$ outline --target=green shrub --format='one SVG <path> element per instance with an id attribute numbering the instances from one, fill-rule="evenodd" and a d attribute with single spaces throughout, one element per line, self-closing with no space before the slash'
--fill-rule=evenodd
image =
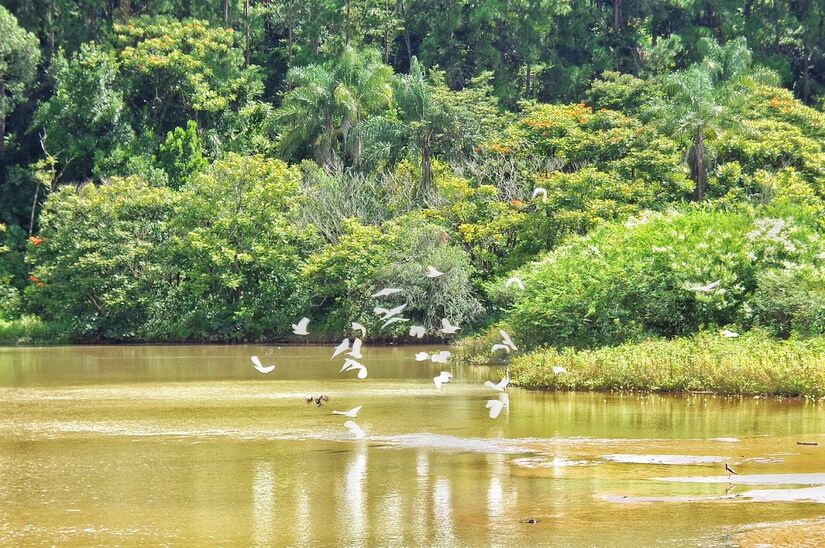
<path id="1" fill-rule="evenodd" d="M 757 286 L 757 273 L 768 268 L 776 268 L 788 263 L 809 264 L 821 246 L 818 234 L 805 224 L 796 224 L 792 218 L 756 218 L 752 212 L 744 211 L 731 213 L 694 210 L 686 213 L 648 213 L 625 223 L 605 225 L 584 237 L 575 238 L 540 260 L 521 269 L 527 288 L 506 319 L 520 338 L 532 346 L 545 344 L 582 347 L 614 344 L 645 336 L 675 336 L 693 333 L 704 326 L 747 325 L 750 321 L 745 304 Z M 718 288 L 704 292 L 689 288 L 720 281 Z"/>

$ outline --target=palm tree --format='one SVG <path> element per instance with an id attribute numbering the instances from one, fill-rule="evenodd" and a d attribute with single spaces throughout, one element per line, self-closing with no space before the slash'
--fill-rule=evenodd
<path id="1" fill-rule="evenodd" d="M 663 130 L 680 140 L 689 142 L 686 158 L 695 186 L 692 198 L 701 202 L 706 192 L 708 163 L 705 138 L 716 138 L 722 130 L 741 127 L 737 107 L 746 92 L 756 83 L 775 82 L 775 74 L 766 71 L 751 69 L 751 54 L 743 37 L 722 46 L 712 40 L 704 40 L 701 45 L 705 54 L 703 60 L 681 71 L 667 75 L 663 78 L 663 97 L 652 105 L 647 113 Z"/>
<path id="2" fill-rule="evenodd" d="M 291 89 L 285 95 L 282 105 L 275 116 L 283 128 L 279 146 L 283 155 L 290 157 L 307 147 L 311 148 L 320 164 L 328 168 L 333 165 L 335 156 L 345 157 L 348 153 L 356 159 L 360 154 L 361 143 L 359 139 L 351 142 L 350 130 L 369 115 L 390 107 L 392 100 L 392 69 L 380 62 L 380 54 L 372 49 L 360 53 L 348 47 L 337 60 L 320 65 L 290 68 L 286 79 Z"/>

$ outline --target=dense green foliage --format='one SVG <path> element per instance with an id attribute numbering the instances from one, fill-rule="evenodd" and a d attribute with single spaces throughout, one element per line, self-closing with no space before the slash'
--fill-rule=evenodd
<path id="1" fill-rule="evenodd" d="M 825 250 L 825 243 L 816 231 L 794 215 L 763 217 L 747 211 L 733 213 L 697 211 L 689 213 L 648 214 L 619 224 L 605 226 L 584 237 L 571 240 L 536 263 L 522 269 L 526 287 L 506 319 L 521 340 L 531 346 L 548 343 L 558 346 L 601 346 L 649 336 L 675 336 L 689 334 L 703 327 L 762 325 L 787 335 L 795 325 L 807 332 L 822 324 L 822 293 L 815 281 L 821 278 L 825 261 L 817 256 Z M 779 291 L 777 279 L 791 280 L 802 275 L 809 283 L 787 287 L 788 294 Z M 719 286 L 707 291 L 695 288 L 719 281 Z"/>
<path id="2" fill-rule="evenodd" d="M 407 0 L 379 6 L 368 2 L 176 1 L 10 0 L 0 11 L 0 123 L 6 149 L 0 148 L 0 295 L 0 340 L 222 341 L 287 340 L 291 323 L 306 314 L 317 340 L 339 337 L 359 320 L 375 339 L 402 338 L 411 324 L 425 325 L 433 337 L 444 317 L 471 333 L 499 324 L 508 326 L 524 349 L 545 346 L 590 348 L 655 337 L 678 337 L 727 328 L 787 339 L 824 334 L 825 116 L 816 106 L 824 93 L 825 10 L 816 3 L 558 0 L 474 3 Z M 404 303 L 409 321 L 383 327 L 373 308 Z M 378 300 L 370 295 L 385 287 L 404 287 L 404 294 Z M 481 337 L 467 354 L 487 352 L 491 339 Z M 503 285 L 514 274 L 524 279 L 525 291 Z M 440 278 L 422 276 L 428 264 L 444 272 Z M 690 288 L 719 280 L 709 292 Z"/>

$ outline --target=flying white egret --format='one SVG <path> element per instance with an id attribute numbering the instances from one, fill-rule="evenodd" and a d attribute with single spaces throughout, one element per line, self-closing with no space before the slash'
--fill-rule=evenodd
<path id="1" fill-rule="evenodd" d="M 377 315 L 381 316 L 386 314 L 389 313 L 389 309 L 381 307 L 374 307 L 373 312 Z"/>
<path id="2" fill-rule="evenodd" d="M 331 359 L 335 358 L 338 355 L 349 349 L 350 345 L 350 341 L 349 338 L 344 338 L 342 342 L 336 347 L 332 356 Z"/>
<path id="3" fill-rule="evenodd" d="M 362 337 L 366 337 L 366 328 L 361 323 L 357 322 L 352 322 L 352 323 L 351 327 L 353 331 L 360 330 L 361 332 Z"/>
<path id="4" fill-rule="evenodd" d="M 332 411 L 332 414 L 345 416 L 351 418 L 356 418 L 362 406 L 360 405 L 347 411 Z"/>
<path id="5" fill-rule="evenodd" d="M 506 280 L 505 285 L 508 288 L 514 285 L 521 290 L 525 289 L 524 283 L 520 277 L 514 276 L 516 277 L 511 277 Z"/>
<path id="6" fill-rule="evenodd" d="M 739 337 L 739 333 L 725 329 L 721 331 L 722 336 L 729 338 L 734 338 Z"/>
<path id="7" fill-rule="evenodd" d="M 541 187 L 537 187 L 533 190 L 532 194 L 531 199 L 535 199 L 540 193 L 543 197 L 543 202 L 546 203 L 547 201 L 547 191 L 545 188 Z"/>
<path id="8" fill-rule="evenodd" d="M 302 336 L 308 335 L 307 327 L 310 320 L 306 317 L 304 317 L 296 324 L 292 324 L 293 333 L 297 335 L 304 335 Z"/>
<path id="9" fill-rule="evenodd" d="M 366 378 L 368 373 L 366 367 L 362 364 L 350 358 L 346 358 L 344 364 L 339 372 L 343 372 L 353 370 L 358 370 L 357 378 L 362 379 Z"/>
<path id="10" fill-rule="evenodd" d="M 442 326 L 439 331 L 444 334 L 456 334 L 461 328 L 456 325 L 452 325 L 447 318 L 442 318 L 441 322 Z"/>
<path id="11" fill-rule="evenodd" d="M 443 383 L 448 383 L 452 377 L 451 373 L 445 371 L 441 371 L 439 375 L 433 378 L 433 381 L 436 387 L 436 388 L 440 390 Z"/>
<path id="12" fill-rule="evenodd" d="M 359 425 L 352 421 L 345 421 L 344 426 L 348 429 L 354 434 L 357 439 L 363 439 L 366 435 Z"/>
<path id="13" fill-rule="evenodd" d="M 516 346 L 512 341 L 510 337 L 504 330 L 500 329 L 499 332 L 503 343 L 508 346 L 513 350 L 519 350 Z"/>
<path id="14" fill-rule="evenodd" d="M 416 361 L 425 361 L 430 359 L 430 357 L 428 353 L 424 352 L 419 352 L 415 354 L 415 357 Z"/>
<path id="15" fill-rule="evenodd" d="M 497 400 L 487 400 L 485 407 L 489 409 L 489 417 L 492 419 L 496 419 L 501 412 L 504 406 L 504 402 Z"/>
<path id="16" fill-rule="evenodd" d="M 384 328 L 392 324 L 397 323 L 401 323 L 409 321 L 409 318 L 393 317 L 389 319 L 383 324 L 382 323 L 382 328 Z"/>
<path id="17" fill-rule="evenodd" d="M 492 347 L 492 353 L 494 353 L 498 351 L 499 350 L 504 350 L 509 354 L 511 350 L 509 346 L 505 344 L 493 344 Z"/>
<path id="18" fill-rule="evenodd" d="M 267 374 L 273 371 L 276 367 L 275 365 L 267 366 L 263 366 L 258 356 L 252 356 L 251 359 L 254 365 L 255 369 L 262 373 Z"/>
<path id="19" fill-rule="evenodd" d="M 444 350 L 437 353 L 432 354 L 430 357 L 431 361 L 435 363 L 440 363 L 447 364 L 452 354 L 448 351 Z"/>
<path id="20" fill-rule="evenodd" d="M 385 320 L 398 315 L 406 308 L 407 304 L 405 303 L 394 308 L 387 310 L 383 318 L 381 319 Z"/>
<path id="21" fill-rule="evenodd" d="M 687 286 L 687 290 L 695 292 L 709 292 L 717 288 L 720 284 L 720 280 L 718 280 L 704 285 L 694 284 Z"/>
<path id="22" fill-rule="evenodd" d="M 567 371 L 564 367 L 558 366 L 553 366 L 552 369 L 553 373 L 557 375 L 567 373 Z"/>
<path id="23" fill-rule="evenodd" d="M 410 326 L 409 336 L 413 336 L 418 338 L 422 338 L 425 335 L 426 331 L 424 327 L 422 326 Z"/>
<path id="24" fill-rule="evenodd" d="M 385 288 L 371 295 L 371 297 L 375 298 L 388 296 L 404 291 L 400 288 Z"/>
<path id="25" fill-rule="evenodd" d="M 425 276 L 429 278 L 435 278 L 443 275 L 444 273 L 440 271 L 433 266 L 432 265 L 428 265 L 426 269 Z"/>
<path id="26" fill-rule="evenodd" d="M 352 344 L 352 350 L 346 354 L 360 360 L 363 357 L 361 352 L 362 342 L 361 338 L 355 338 Z"/>
<path id="27" fill-rule="evenodd" d="M 509 375 L 506 375 L 500 382 L 495 384 L 489 380 L 484 382 L 484 386 L 500 392 L 503 392 L 508 385 L 510 381 Z"/>

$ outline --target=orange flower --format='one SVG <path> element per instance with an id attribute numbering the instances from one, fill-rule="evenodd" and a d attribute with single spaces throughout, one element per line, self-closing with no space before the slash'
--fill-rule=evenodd
<path id="1" fill-rule="evenodd" d="M 34 283 L 36 283 L 38 287 L 41 287 L 45 285 L 38 277 L 32 274 L 33 275 L 29 275 L 29 280 Z"/>
<path id="2" fill-rule="evenodd" d="M 44 239 L 36 236 L 31 236 L 30 235 L 29 240 L 33 245 L 37 246 L 41 245 L 44 241 Z"/>
<path id="3" fill-rule="evenodd" d="M 516 207 L 520 207 L 519 208 L 523 206 L 523 202 L 521 200 L 515 199 L 511 201 L 511 204 Z"/>

